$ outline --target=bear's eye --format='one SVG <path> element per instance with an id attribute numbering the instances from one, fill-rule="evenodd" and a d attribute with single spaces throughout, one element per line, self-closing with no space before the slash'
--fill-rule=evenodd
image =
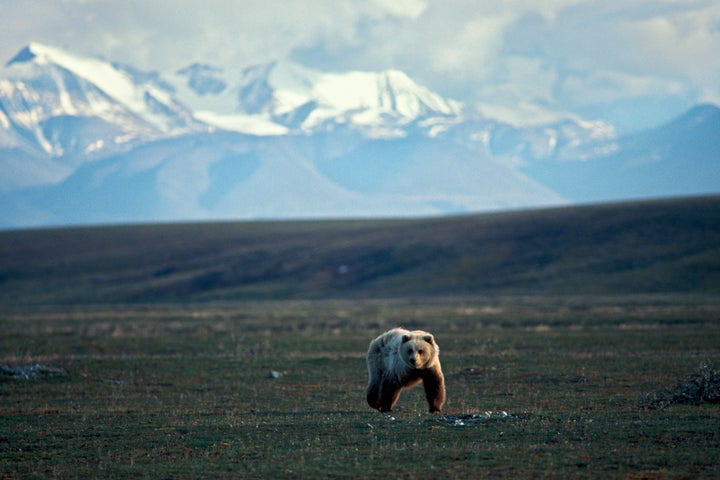
<path id="1" fill-rule="evenodd" d="M 423 349 L 419 349 L 417 353 L 421 355 L 424 354 L 424 350 Z"/>

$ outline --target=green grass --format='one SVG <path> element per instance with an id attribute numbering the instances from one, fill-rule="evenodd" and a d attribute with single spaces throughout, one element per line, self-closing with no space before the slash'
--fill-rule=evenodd
<path id="1" fill-rule="evenodd" d="M 681 394 L 701 366 L 720 363 L 720 196 L 697 198 L 432 219 L 234 223 L 73 228 L 0 232 L 0 366 L 43 365 L 57 369 L 46 377 L 25 381 L 0 372 L 0 478 L 603 478 L 720 478 L 720 404 L 685 404 L 658 392 L 676 388 Z M 365 352 L 371 339 L 395 325 L 432 331 L 440 345 L 448 393 L 445 413 L 429 415 L 421 388 L 403 393 L 391 417 L 372 410 L 365 404 Z M 452 420 L 489 411 L 510 415 L 455 427 Z M 705 384 L 716 382 L 710 371 L 700 369 Z M 284 373 L 280 378 L 267 378 L 270 370 Z"/>
<path id="2" fill-rule="evenodd" d="M 720 361 L 720 301 L 688 296 L 508 297 L 441 300 L 291 301 L 27 308 L 0 313 L 0 364 L 41 364 L 65 368 L 70 375 L 32 381 L 0 377 L 0 478 L 413 478 L 717 478 L 720 474 L 720 405 L 671 405 L 663 409 L 645 409 L 641 396 L 676 384 L 706 361 Z M 365 372 L 364 353 L 372 337 L 395 325 L 432 330 L 440 345 L 448 392 L 445 413 L 429 415 L 420 389 L 403 392 L 393 417 L 371 410 L 364 401 Z M 488 411 L 508 411 L 510 418 L 452 427 L 446 418 Z M 281 378 L 268 379 L 269 370 L 284 372 Z"/>

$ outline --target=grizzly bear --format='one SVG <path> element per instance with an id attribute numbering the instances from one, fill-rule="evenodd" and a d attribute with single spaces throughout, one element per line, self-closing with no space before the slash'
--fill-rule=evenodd
<path id="1" fill-rule="evenodd" d="M 430 333 L 418 330 L 412 332 L 402 328 L 394 328 L 375 338 L 370 344 L 367 354 L 367 362 L 369 381 L 366 392 L 367 400 L 370 406 L 383 412 L 392 411 L 402 389 L 412 387 L 422 382 L 430 412 L 440 412 L 445 401 L 445 385 L 439 357 L 439 347 Z"/>

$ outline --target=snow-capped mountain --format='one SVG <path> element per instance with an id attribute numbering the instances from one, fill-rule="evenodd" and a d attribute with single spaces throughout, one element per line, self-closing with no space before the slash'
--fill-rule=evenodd
<path id="1" fill-rule="evenodd" d="M 3 93 L 8 99 L 4 113 L 18 126 L 32 129 L 55 117 L 97 117 L 125 129 L 129 138 L 182 133 L 196 126 L 191 112 L 173 99 L 171 87 L 163 83 L 157 75 L 143 73 L 133 69 L 97 59 L 78 56 L 34 42 L 21 51 L 5 65 L 3 87 Z M 34 130 L 36 138 L 46 152 L 57 155 L 64 154 L 40 131 Z M 24 111 L 32 111 L 32 117 L 22 117 Z M 127 142 L 128 138 L 119 138 L 117 142 Z"/>
<path id="2" fill-rule="evenodd" d="M 421 120 L 429 127 L 442 122 L 452 122 L 462 115 L 462 105 L 456 101 L 445 99 L 414 82 L 401 71 L 328 73 L 315 71 L 290 62 L 273 62 L 236 71 L 228 71 L 208 65 L 197 64 L 181 69 L 170 77 L 179 99 L 194 110 L 200 119 L 219 128 L 254 134 L 314 133 L 349 125 L 370 137 L 381 138 L 405 136 L 404 127 Z"/>
<path id="3" fill-rule="evenodd" d="M 577 195 L 577 186 L 586 183 L 588 192 L 615 173 L 600 170 L 629 151 L 638 158 L 654 144 L 653 132 L 646 140 L 618 138 L 610 124 L 581 120 L 570 115 L 551 123 L 512 124 L 481 115 L 480 110 L 439 96 L 398 71 L 328 73 L 287 62 L 276 62 L 244 68 L 214 66 L 196 63 L 169 73 L 143 72 L 131 67 L 34 43 L 21 51 L 0 70 L 0 227 L 77 223 L 157 221 L 221 218 L 274 218 L 423 215 L 554 205 L 585 198 Z M 684 139 L 691 133 L 669 127 Z M 714 154 L 709 146 L 703 158 Z M 671 139 L 666 130 L 657 134 Z"/>
<path id="4" fill-rule="evenodd" d="M 0 76 L 0 148 L 19 151 L 25 157 L 38 159 L 36 167 L 13 165 L 16 156 L 4 150 L 0 166 L 4 172 L 1 189 L 55 183 L 67 177 L 80 164 L 151 140 L 206 129 L 205 125 L 193 118 L 192 112 L 175 101 L 167 87 L 155 75 L 144 75 L 128 67 L 117 66 L 102 60 L 79 56 L 34 42 L 22 50 L 7 63 Z"/>
<path id="5" fill-rule="evenodd" d="M 707 194 L 720 193 L 720 107 L 710 104 L 694 106 L 686 113 L 664 125 L 614 140 L 606 149 L 597 148 L 594 155 L 575 162 L 552 160 L 538 161 L 527 165 L 522 171 L 566 197 L 581 202 L 595 202 L 637 198 Z"/>

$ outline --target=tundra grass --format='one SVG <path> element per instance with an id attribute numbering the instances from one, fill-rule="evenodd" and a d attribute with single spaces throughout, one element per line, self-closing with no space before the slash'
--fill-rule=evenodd
<path id="1" fill-rule="evenodd" d="M 0 478 L 494 478 L 717 478 L 720 474 L 720 405 L 707 403 L 650 408 L 639 400 L 645 394 L 671 386 L 706 361 L 720 362 L 720 303 L 713 299 L 661 298 L 517 298 L 443 301 L 285 302 L 32 309 L 0 314 L 0 365 L 45 365 L 64 369 L 67 374 L 29 380 L 0 375 Z M 428 414 L 421 389 L 405 391 L 391 415 L 373 411 L 365 404 L 365 350 L 372 337 L 396 325 L 433 331 L 439 343 L 449 398 L 443 414 Z M 462 424 L 453 420 L 475 414 L 481 420 Z M 507 412 L 507 416 L 482 417 L 485 411 Z"/>

